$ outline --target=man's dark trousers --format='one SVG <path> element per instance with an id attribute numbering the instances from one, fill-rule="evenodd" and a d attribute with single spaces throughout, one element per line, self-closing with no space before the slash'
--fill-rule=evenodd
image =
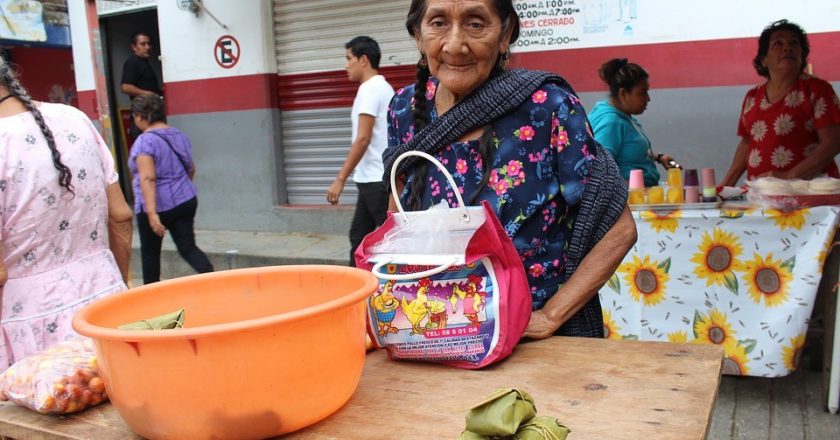
<path id="1" fill-rule="evenodd" d="M 355 267 L 354 253 L 366 235 L 373 231 L 385 221 L 388 207 L 388 193 L 383 182 L 371 182 L 369 183 L 356 183 L 358 194 L 355 212 L 352 221 L 349 236 L 351 245 L 350 254 L 350 266 Z"/>

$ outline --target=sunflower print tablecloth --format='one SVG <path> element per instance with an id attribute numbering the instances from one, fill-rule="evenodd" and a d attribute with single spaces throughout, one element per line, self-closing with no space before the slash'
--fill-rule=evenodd
<path id="1" fill-rule="evenodd" d="M 639 236 L 638 241 L 600 293 L 604 317 L 605 335 L 612 339 L 634 339 L 723 345 L 725 351 L 724 374 L 774 377 L 787 375 L 798 367 L 811 313 L 825 262 L 837 229 L 840 207 L 823 206 L 785 212 L 770 209 L 645 211 L 633 212 Z"/>

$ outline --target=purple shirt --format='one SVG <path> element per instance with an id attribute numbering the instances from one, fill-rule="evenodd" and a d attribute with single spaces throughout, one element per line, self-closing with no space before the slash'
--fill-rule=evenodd
<path id="1" fill-rule="evenodd" d="M 133 188 L 135 196 L 135 213 L 145 212 L 145 201 L 141 191 L 136 161 L 137 155 L 144 155 L 151 156 L 154 162 L 156 177 L 156 207 L 157 212 L 167 211 L 197 196 L 197 190 L 186 170 L 192 167 L 193 161 L 191 153 L 191 144 L 188 137 L 176 128 L 170 127 L 161 129 L 153 129 L 154 133 L 146 132 L 140 135 L 133 144 L 128 163 L 133 176 Z M 171 149 L 163 139 L 155 134 L 163 136 L 168 139 Z"/>

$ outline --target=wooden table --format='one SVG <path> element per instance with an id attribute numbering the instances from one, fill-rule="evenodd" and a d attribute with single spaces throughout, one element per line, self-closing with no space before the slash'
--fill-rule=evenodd
<path id="1" fill-rule="evenodd" d="M 539 415 L 553 415 L 572 430 L 571 440 L 619 438 L 630 440 L 684 439 L 706 439 L 720 378 L 723 351 L 719 346 L 554 337 L 546 340 L 520 344 L 512 356 L 502 364 L 479 371 L 465 371 L 443 366 L 389 361 L 382 350 L 368 354 L 360 385 L 349 403 L 327 419 L 283 438 L 314 440 L 341 439 L 455 439 L 464 427 L 464 410 L 498 388 L 515 387 L 529 392 L 535 400 Z M 10 404 L 2 404 L 0 408 L 0 435 L 23 440 L 60 439 L 138 439 L 123 422 L 112 405 L 104 404 L 75 415 L 62 417 L 41 415 Z"/>

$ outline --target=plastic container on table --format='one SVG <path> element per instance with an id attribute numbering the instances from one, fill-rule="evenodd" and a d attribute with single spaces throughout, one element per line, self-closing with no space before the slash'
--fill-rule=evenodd
<path id="1" fill-rule="evenodd" d="M 267 438 L 296 430 L 327 417 L 346 403 L 358 385 L 365 357 L 366 299 L 376 290 L 377 280 L 370 272 L 347 267 L 310 265 L 264 267 L 202 274 L 147 285 L 97 301 L 79 311 L 72 322 L 76 331 L 93 339 L 108 396 L 124 420 L 136 433 L 151 439 Z M 185 328 L 169 330 L 117 330 L 116 326 L 180 309 L 185 308 Z"/>

